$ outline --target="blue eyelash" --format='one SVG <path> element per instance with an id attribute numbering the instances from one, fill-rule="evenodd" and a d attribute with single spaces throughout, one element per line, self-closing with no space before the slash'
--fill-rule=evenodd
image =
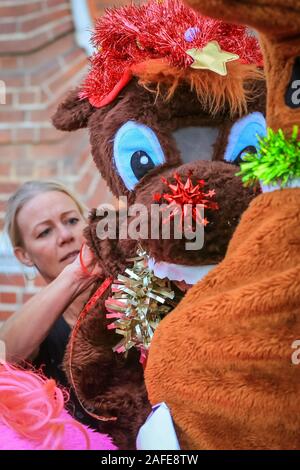
<path id="1" fill-rule="evenodd" d="M 162 164 L 165 162 L 165 156 L 155 132 L 150 128 L 145 125 L 132 121 L 127 121 L 117 132 L 114 139 L 114 160 L 117 172 L 128 190 L 133 190 L 135 186 L 142 177 L 153 168 Z"/>
<path id="2" fill-rule="evenodd" d="M 258 112 L 254 112 L 237 121 L 233 126 L 229 135 L 227 147 L 225 151 L 224 160 L 228 162 L 234 163 L 238 156 L 242 154 L 243 150 L 252 147 L 258 148 L 258 136 L 262 137 L 266 135 L 267 132 L 266 127 L 266 121 L 262 113 Z"/>

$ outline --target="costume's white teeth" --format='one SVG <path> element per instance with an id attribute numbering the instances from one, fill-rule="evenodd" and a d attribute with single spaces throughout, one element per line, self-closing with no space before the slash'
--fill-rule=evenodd
<path id="1" fill-rule="evenodd" d="M 153 270 L 154 274 L 158 277 L 162 279 L 166 277 L 170 280 L 177 281 L 184 281 L 188 284 L 192 285 L 200 280 L 212 269 L 217 265 L 194 266 L 182 265 L 164 262 L 156 262 L 154 258 L 149 258 L 149 268 Z"/>

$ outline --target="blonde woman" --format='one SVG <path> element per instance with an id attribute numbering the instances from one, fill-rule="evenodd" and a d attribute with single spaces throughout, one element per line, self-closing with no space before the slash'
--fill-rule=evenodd
<path id="1" fill-rule="evenodd" d="M 61 368 L 63 357 L 70 333 L 83 306 L 90 294 L 90 287 L 96 277 L 100 275 L 99 269 L 93 265 L 91 252 L 85 247 L 83 254 L 84 262 L 93 275 L 89 278 L 83 273 L 79 259 L 79 252 L 83 242 L 83 229 L 86 224 L 86 210 L 71 192 L 60 183 L 50 182 L 31 181 L 26 183 L 9 199 L 5 224 L 17 259 L 26 266 L 34 266 L 44 279 L 47 285 L 8 319 L 0 330 L 0 339 L 5 343 L 7 360 L 16 363 L 31 360 L 37 366 L 43 365 L 45 374 L 56 379 L 60 383 L 66 386 L 66 378 Z"/>

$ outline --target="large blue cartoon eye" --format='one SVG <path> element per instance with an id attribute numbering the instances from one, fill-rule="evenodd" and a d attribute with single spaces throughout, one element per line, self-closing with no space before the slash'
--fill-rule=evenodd
<path id="1" fill-rule="evenodd" d="M 243 160 L 243 156 L 247 153 L 256 153 L 258 148 L 258 137 L 263 137 L 267 135 L 266 125 L 266 121 L 261 112 L 254 112 L 237 121 L 233 126 L 230 132 L 227 147 L 225 153 L 224 160 L 236 164 L 240 164 Z"/>
<path id="2" fill-rule="evenodd" d="M 116 132 L 114 143 L 114 159 L 119 176 L 121 177 L 127 189 L 133 190 L 135 186 L 142 177 L 151 170 L 165 162 L 165 157 L 157 137 L 153 130 L 146 126 L 133 121 L 129 121 Z"/>

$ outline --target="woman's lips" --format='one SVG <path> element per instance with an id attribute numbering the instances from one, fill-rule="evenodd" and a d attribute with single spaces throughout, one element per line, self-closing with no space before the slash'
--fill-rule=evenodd
<path id="1" fill-rule="evenodd" d="M 79 254 L 79 250 L 74 250 L 76 251 L 73 251 L 69 253 L 62 258 L 61 258 L 60 262 L 63 262 L 67 260 L 75 260 L 75 259 L 78 255 Z"/>

